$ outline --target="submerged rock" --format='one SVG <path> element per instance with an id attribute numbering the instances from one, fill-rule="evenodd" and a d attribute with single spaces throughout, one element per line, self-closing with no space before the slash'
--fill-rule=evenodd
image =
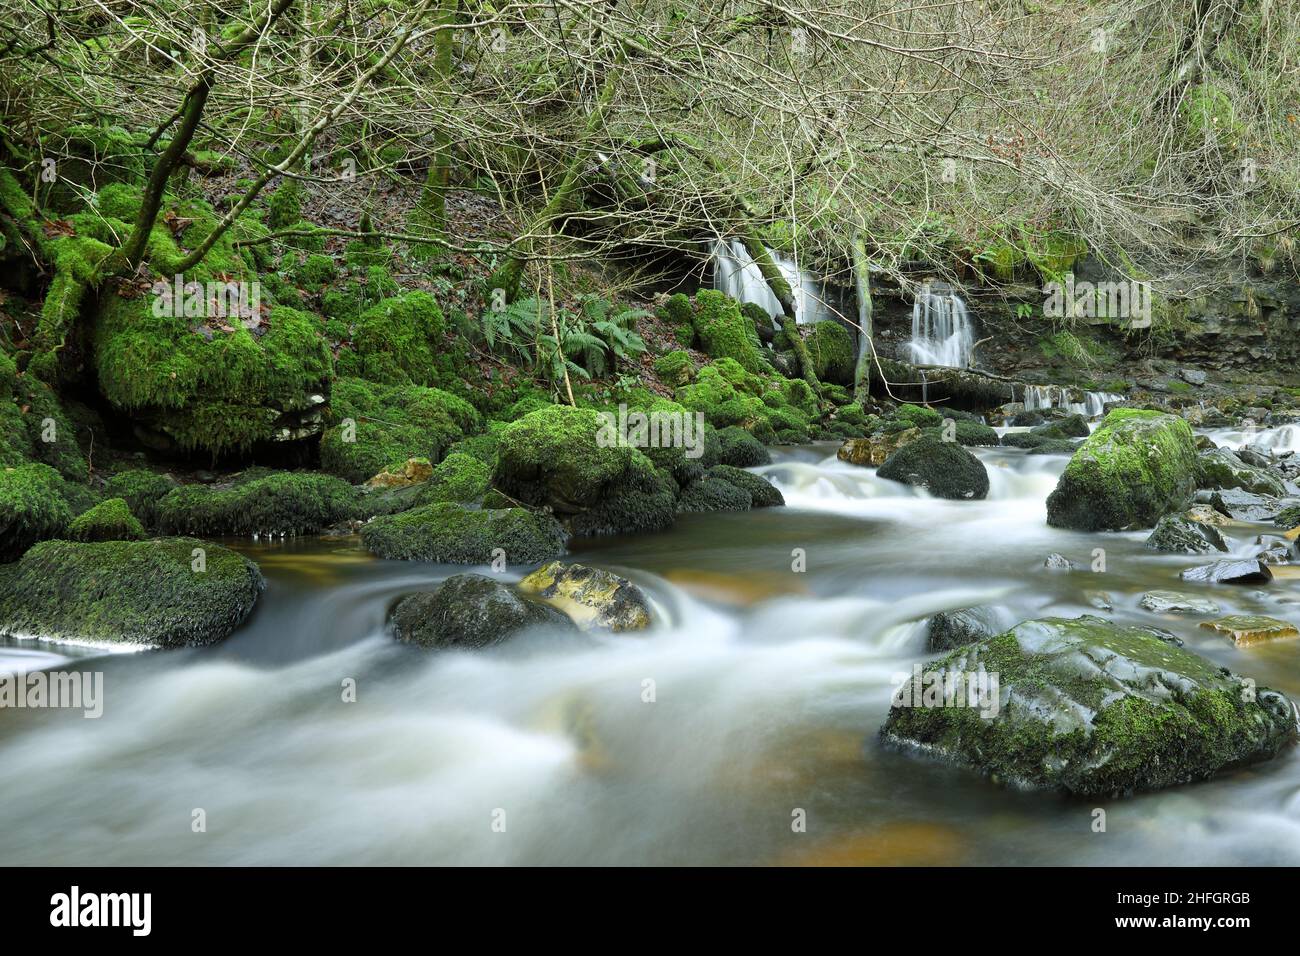
<path id="1" fill-rule="evenodd" d="M 255 564 L 228 548 L 191 538 L 169 538 L 146 541 L 112 541 L 92 543 L 49 541 L 33 546 L 18 563 L 0 568 L 0 636 L 30 636 L 159 646 L 202 645 L 220 641 L 239 626 L 251 611 L 266 583 Z"/>
<path id="2" fill-rule="evenodd" d="M 362 543 L 371 552 L 382 558 L 469 564 L 488 564 L 500 553 L 508 564 L 530 564 L 556 556 L 564 551 L 567 536 L 562 527 L 550 515 L 533 513 L 521 508 L 471 510 L 449 502 L 440 502 L 393 515 L 378 517 L 361 529 Z"/>
<path id="3" fill-rule="evenodd" d="M 1053 618 L 1024 622 L 1006 633 L 960 648 L 926 667 L 920 676 L 898 691 L 881 733 L 885 741 L 983 771 L 998 782 L 1093 797 L 1157 789 L 1204 779 L 1225 768 L 1271 757 L 1296 736 L 1294 705 L 1280 693 L 1259 688 L 1143 628 L 1120 627 L 1090 615 L 1076 619 Z M 990 676 L 982 702 L 967 707 L 965 697 L 942 698 L 943 679 L 983 673 Z M 923 687 L 937 690 L 926 697 Z"/>
<path id="4" fill-rule="evenodd" d="M 1256 558 L 1247 559 L 1222 559 L 1209 565 L 1186 569 L 1180 573 L 1180 579 L 1188 581 L 1210 583 L 1250 584 L 1265 583 L 1272 580 L 1272 574 L 1268 567 Z"/>
<path id="5" fill-rule="evenodd" d="M 577 564 L 564 565 L 559 562 L 550 562 L 525 577 L 519 584 L 520 590 L 532 594 L 566 613 L 572 620 L 585 629 L 597 629 L 621 632 L 646 629 L 651 621 L 649 603 L 643 591 L 629 580 L 606 571 Z"/>
<path id="6" fill-rule="evenodd" d="M 1200 554 L 1213 551 L 1228 552 L 1228 546 L 1219 531 L 1214 526 L 1193 520 L 1183 515 L 1166 515 L 1161 517 L 1152 533 L 1145 542 L 1147 548 L 1159 551 L 1173 553 Z"/>
<path id="7" fill-rule="evenodd" d="M 1231 638 L 1236 645 L 1244 646 L 1300 636 L 1300 630 L 1290 623 L 1262 615 L 1232 615 L 1213 621 L 1202 622 L 1200 626 Z"/>
<path id="8" fill-rule="evenodd" d="M 1044 560 L 1043 567 L 1051 571 L 1072 571 L 1074 567 L 1073 563 L 1066 557 L 1059 553 L 1053 552 Z"/>
<path id="9" fill-rule="evenodd" d="M 1195 455 L 1192 428 L 1182 419 L 1157 412 L 1135 409 L 1117 409 L 1109 413 L 1100 425 L 1075 453 L 1047 501 L 1048 525 L 1081 530 L 1120 530 L 1153 526 L 1163 514 L 1188 508 L 1195 488 Z"/>
<path id="10" fill-rule="evenodd" d="M 392 616 L 395 636 L 401 641 L 431 648 L 481 648 L 498 644 L 530 627 L 548 627 L 571 631 L 576 629 L 568 617 L 556 609 L 521 596 L 512 589 L 483 575 L 469 573 L 449 577 L 434 591 L 409 595 L 397 603 Z"/>
<path id="11" fill-rule="evenodd" d="M 1157 589 L 1145 593 L 1139 601 L 1139 606 L 1154 613 L 1167 614 L 1216 614 L 1220 612 L 1220 606 L 1212 600 L 1195 596 L 1172 590 Z"/>
<path id="12" fill-rule="evenodd" d="M 983 463 L 959 444 L 923 437 L 906 445 L 892 454 L 877 472 L 879 477 L 926 489 L 930 494 L 940 498 L 959 500 L 985 499 L 989 489 L 988 473 Z"/>

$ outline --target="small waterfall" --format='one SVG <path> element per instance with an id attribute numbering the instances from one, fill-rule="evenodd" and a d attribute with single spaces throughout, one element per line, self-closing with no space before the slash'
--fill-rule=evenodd
<path id="1" fill-rule="evenodd" d="M 774 317 L 782 315 L 782 307 L 764 279 L 758 266 L 740 240 L 715 240 L 711 252 L 714 269 L 714 288 L 744 303 L 758 304 Z M 820 283 L 809 273 L 798 268 L 797 264 L 769 248 L 767 251 L 791 287 L 794 297 L 796 320 L 799 324 L 809 324 L 834 317 L 824 303 L 825 297 Z"/>
<path id="2" fill-rule="evenodd" d="M 1123 400 L 1123 396 L 1117 394 L 1097 391 L 1085 392 L 1067 389 L 1054 385 L 1026 385 L 1023 403 L 1027 411 L 1061 408 L 1073 414 L 1079 414 L 1089 418 L 1097 418 L 1104 414 L 1106 403 Z"/>
<path id="3" fill-rule="evenodd" d="M 974 340 L 973 329 L 964 300 L 944 284 L 927 285 L 921 288 L 914 302 L 912 324 L 912 335 L 909 347 L 912 360 L 917 364 L 963 368 L 970 364 Z"/>

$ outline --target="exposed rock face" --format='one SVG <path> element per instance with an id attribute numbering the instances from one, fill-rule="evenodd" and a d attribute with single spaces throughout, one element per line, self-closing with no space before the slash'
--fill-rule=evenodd
<path id="1" fill-rule="evenodd" d="M 941 760 L 976 768 L 999 782 L 1088 796 L 1104 796 L 1156 789 L 1208 778 L 1221 769 L 1273 756 L 1297 734 L 1294 707 L 1281 693 L 1260 689 L 1146 629 L 1118 627 L 1092 615 L 1074 619 L 1054 618 L 1024 622 L 1007 633 L 966 646 L 925 667 L 922 676 L 899 691 L 881 733 L 887 742 L 915 749 Z M 943 698 L 943 678 L 977 674 L 998 675 L 975 707 Z"/>
<path id="2" fill-rule="evenodd" d="M 1300 630 L 1288 622 L 1261 615 L 1233 615 L 1213 621 L 1202 622 L 1200 626 L 1229 637 L 1238 646 L 1250 645 L 1300 636 Z"/>
<path id="3" fill-rule="evenodd" d="M 621 632 L 643 630 L 649 626 L 651 619 L 649 603 L 643 591 L 629 580 L 603 570 L 576 564 L 565 566 L 558 562 L 549 562 L 520 581 L 520 590 L 529 593 L 561 610 L 582 628 Z"/>
<path id="4" fill-rule="evenodd" d="M 908 444 L 891 455 L 876 473 L 880 477 L 923 488 L 936 497 L 957 500 L 983 499 L 987 496 L 989 485 L 987 470 L 981 461 L 957 443 L 940 441 L 930 437 L 924 437 Z"/>
<path id="5" fill-rule="evenodd" d="M 32 547 L 17 563 L 0 568 L 0 636 L 40 636 L 112 643 L 135 643 L 163 647 L 210 644 L 225 638 L 246 619 L 266 585 L 257 565 L 228 548 L 191 538 L 166 538 L 146 541 L 109 541 L 94 543 L 47 541 Z"/>
<path id="6" fill-rule="evenodd" d="M 1227 552 L 1228 546 L 1215 526 L 1195 521 L 1183 515 L 1164 515 L 1145 543 L 1148 548 L 1159 551 L 1175 553 L 1199 554 L 1214 551 Z"/>
<path id="7" fill-rule="evenodd" d="M 1134 409 L 1114 409 L 1074 455 L 1047 502 L 1049 526 L 1081 530 L 1119 530 L 1154 526 L 1163 514 L 1188 508 L 1195 488 L 1196 456 L 1191 428 L 1184 420 L 1160 413 Z"/>
<path id="8" fill-rule="evenodd" d="M 460 574 L 447 579 L 434 591 L 406 596 L 395 606 L 392 619 L 395 634 L 399 640 L 432 648 L 456 648 L 477 649 L 498 644 L 531 627 L 547 627 L 571 631 L 575 629 L 569 617 L 552 607 L 526 598 L 504 585 L 480 574 Z"/>
<path id="9" fill-rule="evenodd" d="M 367 487 L 376 488 L 391 488 L 408 486 L 429 480 L 433 472 L 433 466 L 427 458 L 410 458 L 401 467 L 385 469 L 372 477 L 365 483 Z"/>

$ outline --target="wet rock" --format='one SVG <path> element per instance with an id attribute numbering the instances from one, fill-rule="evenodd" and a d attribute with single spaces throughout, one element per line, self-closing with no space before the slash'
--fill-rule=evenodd
<path id="1" fill-rule="evenodd" d="M 1296 505 L 1290 505 L 1280 511 L 1272 521 L 1277 527 L 1287 529 L 1293 529 L 1300 526 L 1300 504 Z"/>
<path id="2" fill-rule="evenodd" d="M 1234 452 L 1241 461 L 1250 466 L 1261 469 L 1268 469 L 1274 466 L 1274 460 L 1265 452 L 1256 449 L 1250 446 L 1245 446 Z"/>
<path id="3" fill-rule="evenodd" d="M 252 610 L 266 583 L 255 563 L 222 546 L 192 538 L 179 537 L 139 541 L 111 541 L 92 543 L 49 541 L 34 545 L 17 563 L 0 567 L 0 637 L 42 636 L 46 638 L 159 646 L 206 645 L 221 640 L 237 628 Z"/>
<path id="4" fill-rule="evenodd" d="M 1195 504 L 1185 512 L 1185 517 L 1190 520 L 1216 527 L 1223 527 L 1231 523 L 1231 519 L 1217 511 L 1208 504 Z"/>
<path id="5" fill-rule="evenodd" d="M 1264 469 L 1247 463 L 1230 449 L 1216 447 L 1213 451 L 1201 452 L 1197 461 L 1197 478 L 1199 488 L 1240 489 L 1257 494 L 1279 497 L 1285 495 L 1286 491 L 1281 478 Z"/>
<path id="6" fill-rule="evenodd" d="M 890 434 L 878 434 L 867 437 L 847 439 L 837 451 L 837 458 L 848 463 L 868 467 L 879 467 L 897 450 L 921 437 L 921 430 L 917 428 L 909 428 Z"/>
<path id="7" fill-rule="evenodd" d="M 1083 415 L 1073 414 L 1064 418 L 1036 426 L 1030 430 L 1032 434 L 1051 439 L 1086 438 L 1092 433 L 1087 420 Z"/>
<path id="8" fill-rule="evenodd" d="M 1260 552 L 1255 556 L 1265 564 L 1274 565 L 1289 564 L 1294 556 L 1294 550 L 1291 542 L 1284 538 L 1273 535 L 1261 535 L 1256 538 L 1256 545 L 1261 548 Z"/>
<path id="9" fill-rule="evenodd" d="M 1074 619 L 1053 618 L 1024 622 L 1004 634 L 962 647 L 928 666 L 897 690 L 881 735 L 885 741 L 950 763 L 973 767 L 1001 783 L 1095 797 L 1151 790 L 1205 779 L 1226 768 L 1272 757 L 1296 736 L 1295 708 L 1280 692 L 1253 689 L 1243 679 L 1145 629 L 1117 626 L 1092 615 Z M 969 687 L 981 674 L 997 676 L 996 684 L 986 677 L 985 694 L 969 707 Z M 944 677 L 955 690 L 957 675 L 964 677 L 966 693 L 944 698 Z"/>
<path id="10" fill-rule="evenodd" d="M 1107 612 L 1113 611 L 1113 599 L 1109 593 L 1104 591 L 1087 591 L 1084 595 L 1091 607 Z"/>
<path id="11" fill-rule="evenodd" d="M 946 651 L 993 636 L 999 630 L 994 612 L 990 608 L 978 606 L 951 611 L 940 612 L 931 616 L 928 622 L 928 635 L 927 650 L 931 652 Z"/>
<path id="12" fill-rule="evenodd" d="M 930 437 L 923 437 L 906 445 L 892 454 L 877 471 L 879 477 L 923 488 L 936 497 L 957 500 L 985 499 L 990 485 L 987 470 L 981 461 L 957 443 L 940 441 Z"/>
<path id="13" fill-rule="evenodd" d="M 1047 501 L 1048 525 L 1083 530 L 1117 530 L 1154 526 L 1162 514 L 1186 509 L 1191 503 L 1195 485 L 1195 455 L 1192 430 L 1184 420 L 1169 415 L 1138 409 L 1118 409 L 1111 411 L 1096 430 L 1075 453 Z"/>
<path id="14" fill-rule="evenodd" d="M 1152 533 L 1145 542 L 1147 548 L 1163 552 L 1197 554 L 1215 551 L 1225 552 L 1229 550 L 1227 544 L 1216 527 L 1190 519 L 1183 515 L 1165 515 L 1160 519 Z"/>
<path id="15" fill-rule="evenodd" d="M 748 471 L 728 465 L 716 465 L 708 471 L 707 477 L 724 481 L 748 493 L 751 499 L 751 507 L 758 508 L 784 506 L 785 502 L 782 493 L 766 478 Z"/>
<path id="16" fill-rule="evenodd" d="M 620 632 L 642 630 L 648 627 L 651 621 L 649 601 L 643 591 L 627 579 L 603 570 L 578 564 L 564 565 L 559 562 L 549 562 L 525 577 L 519 585 L 521 591 L 531 594 L 564 612 L 583 629 L 596 629 Z"/>
<path id="17" fill-rule="evenodd" d="M 479 574 L 460 574 L 447 579 L 434 591 L 410 595 L 399 601 L 394 610 L 392 620 L 396 637 L 401 641 L 431 648 L 455 648 L 478 649 L 498 644 L 531 627 L 546 627 L 572 631 L 576 629 L 570 619 L 554 607 L 526 598 L 505 585 Z"/>
<path id="18" fill-rule="evenodd" d="M 1212 600 L 1172 590 L 1157 589 L 1145 593 L 1139 601 L 1139 607 L 1157 614 L 1190 614 L 1201 615 L 1216 614 L 1220 612 L 1220 606 Z"/>
<path id="19" fill-rule="evenodd" d="M 1182 580 L 1193 582 L 1235 584 L 1255 584 L 1266 583 L 1272 580 L 1272 574 L 1268 567 L 1254 557 L 1249 559 L 1224 559 L 1205 566 L 1201 566 L 1184 570 L 1179 574 Z"/>
<path id="20" fill-rule="evenodd" d="M 375 475 L 365 482 L 366 486 L 372 488 L 393 488 L 404 487 L 427 481 L 432 476 L 433 467 L 428 458 L 411 458 L 400 466 L 387 469 Z"/>
<path id="21" fill-rule="evenodd" d="M 1232 615 L 1213 621 L 1202 622 L 1200 627 L 1212 630 L 1232 639 L 1236 646 L 1246 646 L 1300 636 L 1300 630 L 1290 623 L 1262 615 Z"/>
<path id="22" fill-rule="evenodd" d="M 1074 565 L 1069 559 L 1058 553 L 1051 553 L 1045 560 L 1043 566 L 1047 569 L 1053 571 L 1069 571 L 1073 570 Z"/>
<path id="23" fill-rule="evenodd" d="M 1223 489 L 1213 493 L 1209 503 L 1218 511 L 1237 521 L 1254 522 L 1273 521 L 1291 502 L 1287 500 L 1256 494 L 1238 489 Z"/>
<path id="24" fill-rule="evenodd" d="M 710 475 L 694 482 L 685 489 L 676 502 L 676 511 L 685 513 L 694 512 L 745 511 L 752 507 L 752 497 L 748 491 L 731 482 Z"/>
<path id="25" fill-rule="evenodd" d="M 500 553 L 508 564 L 529 564 L 554 557 L 563 552 L 568 538 L 564 530 L 550 515 L 535 513 L 519 508 L 471 510 L 452 503 L 440 502 L 392 515 L 378 517 L 363 527 L 361 533 L 363 546 L 380 558 L 468 564 L 488 564 Z"/>

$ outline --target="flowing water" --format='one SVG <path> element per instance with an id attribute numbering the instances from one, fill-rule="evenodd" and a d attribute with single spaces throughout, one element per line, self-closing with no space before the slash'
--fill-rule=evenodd
<path id="1" fill-rule="evenodd" d="M 920 365 L 934 365 L 963 368 L 970 364 L 974 343 L 974 330 L 965 303 L 960 296 L 944 285 L 925 285 L 918 291 L 913 308 L 911 340 L 908 345 L 911 360 Z"/>
<path id="2" fill-rule="evenodd" d="M 222 644 L 210 648 L 112 655 L 33 643 L 0 649 L 8 668 L 54 665 L 104 671 L 105 708 L 99 721 L 66 711 L 0 711 L 0 761 L 4 790 L 0 864 L 407 864 L 430 863 L 609 864 L 1300 864 L 1300 762 L 1295 753 L 1203 783 L 1127 799 L 1088 802 L 1002 789 L 975 774 L 889 751 L 876 740 L 893 688 L 925 654 L 924 617 L 939 610 L 986 602 L 1006 624 L 1029 616 L 1094 614 L 1167 626 L 1201 654 L 1300 699 L 1300 641 L 1241 650 L 1182 619 L 1156 617 L 1136 607 L 1143 590 L 1165 586 L 1213 596 L 1225 611 L 1260 611 L 1300 622 L 1294 579 L 1279 577 L 1268 590 L 1180 586 L 1176 572 L 1198 559 L 1149 553 L 1142 532 L 1094 535 L 1048 529 L 1044 503 L 1067 458 L 981 448 L 991 479 L 990 498 L 981 502 L 938 501 L 834 459 L 834 445 L 783 450 L 763 472 L 785 491 L 788 507 L 735 514 L 684 515 L 670 533 L 577 541 L 571 558 L 626 573 L 652 595 L 661 624 L 642 636 L 571 637 L 534 632 L 488 653 L 428 652 L 397 644 L 383 629 L 392 602 L 466 568 L 372 560 L 349 538 L 237 545 L 259 562 L 270 584 L 251 620 Z M 1236 552 L 1249 553 L 1258 527 L 1227 528 Z M 1055 550 L 1076 562 L 1074 573 L 1048 572 L 1041 564 Z M 1092 833 L 1093 807 L 1107 809 L 1107 833 Z M 346 681 L 355 681 L 356 702 L 342 700 Z M 206 832 L 192 832 L 197 809 L 206 817 Z M 798 811 L 806 815 L 806 833 L 791 828 Z M 1102 548 L 1105 571 L 1091 571 Z"/>
<path id="3" fill-rule="evenodd" d="M 1107 403 L 1124 400 L 1124 395 L 1099 391 L 1084 391 L 1069 389 L 1054 385 L 1026 385 L 1023 401 L 1026 410 L 1041 410 L 1059 408 L 1091 418 L 1102 415 Z"/>
<path id="4" fill-rule="evenodd" d="M 716 240 L 712 246 L 712 259 L 714 271 L 714 288 L 741 302 L 758 304 L 774 317 L 782 315 L 783 309 L 741 240 Z M 790 286 L 794 297 L 796 320 L 797 324 L 809 324 L 834 318 L 832 310 L 826 305 L 823 287 L 811 273 L 800 269 L 794 261 L 769 248 L 768 253 Z"/>

